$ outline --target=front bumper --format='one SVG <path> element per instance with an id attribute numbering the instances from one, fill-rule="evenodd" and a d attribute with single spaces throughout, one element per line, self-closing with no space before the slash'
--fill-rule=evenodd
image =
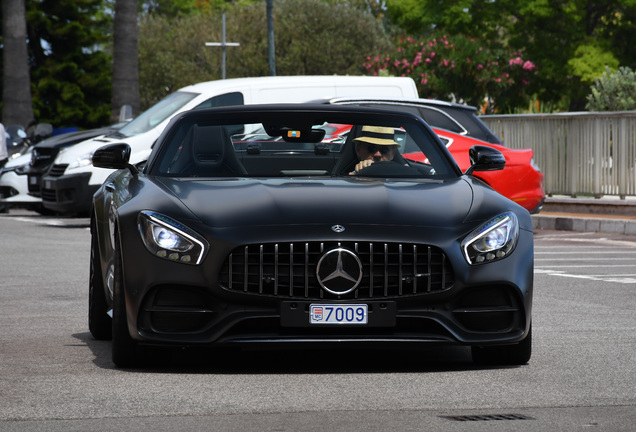
<path id="1" fill-rule="evenodd" d="M 13 171 L 9 171 L 3 173 L 0 177 L 0 202 L 8 204 L 23 205 L 41 204 L 41 200 L 35 197 L 28 195 L 27 179 L 27 175 L 19 175 Z"/>
<path id="2" fill-rule="evenodd" d="M 49 173 L 41 178 L 41 192 L 42 202 L 45 208 L 61 213 L 69 214 L 78 213 L 89 213 L 92 203 L 92 197 L 99 187 L 98 185 L 89 185 L 91 173 L 82 173 L 71 175 L 53 176 Z"/>
<path id="3" fill-rule="evenodd" d="M 518 342 L 525 336 L 529 319 L 522 300 L 513 287 L 501 285 L 489 287 L 472 288 L 450 298 L 413 304 L 402 301 L 360 301 L 347 303 L 318 301 L 283 301 L 260 304 L 234 303 L 183 287 L 176 290 L 171 287 L 158 288 L 147 297 L 139 313 L 137 322 L 138 340 L 148 343 L 187 345 L 219 345 L 253 343 L 299 343 L 362 342 L 374 343 L 389 342 L 416 343 L 429 342 L 471 345 L 510 343 Z M 369 307 L 369 323 L 364 325 L 309 324 L 310 304 L 341 304 L 362 303 Z M 493 299 L 490 303 L 483 301 L 484 297 Z M 184 297 L 192 301 L 187 305 Z"/>

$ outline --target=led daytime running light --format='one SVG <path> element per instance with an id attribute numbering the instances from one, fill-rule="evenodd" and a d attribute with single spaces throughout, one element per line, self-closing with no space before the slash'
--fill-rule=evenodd
<path id="1" fill-rule="evenodd" d="M 188 264 L 201 264 L 209 246 L 206 240 L 192 230 L 172 219 L 158 213 L 149 211 L 143 211 L 139 214 L 138 223 L 141 236 L 145 246 L 154 256 L 170 261 Z"/>
<path id="2" fill-rule="evenodd" d="M 475 230 L 462 242 L 462 249 L 467 260 L 471 265 L 486 263 L 505 258 L 511 253 L 516 245 L 518 238 L 518 221 L 515 213 L 507 212 L 496 217 L 481 226 Z"/>

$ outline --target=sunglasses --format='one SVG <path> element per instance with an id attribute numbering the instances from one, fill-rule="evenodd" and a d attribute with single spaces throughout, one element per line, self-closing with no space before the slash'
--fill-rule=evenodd
<path id="1" fill-rule="evenodd" d="M 366 143 L 366 147 L 367 151 L 371 154 L 374 154 L 379 151 L 383 155 L 388 153 L 392 150 L 392 146 L 383 145 L 367 144 Z"/>

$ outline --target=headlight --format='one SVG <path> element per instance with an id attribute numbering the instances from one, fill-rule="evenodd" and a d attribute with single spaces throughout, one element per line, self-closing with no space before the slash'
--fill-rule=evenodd
<path id="1" fill-rule="evenodd" d="M 18 175 L 26 175 L 29 171 L 30 167 L 29 163 L 21 165 L 8 167 L 5 164 L 4 168 L 0 169 L 0 175 L 1 175 L 7 172 L 15 172 L 17 176 Z"/>
<path id="2" fill-rule="evenodd" d="M 83 155 L 77 158 L 68 165 L 67 169 L 74 169 L 86 166 L 92 165 L 92 160 L 93 152 L 91 152 Z"/>
<path id="3" fill-rule="evenodd" d="M 138 224 L 140 233 L 145 246 L 153 255 L 166 260 L 190 264 L 200 264 L 205 256 L 209 246 L 207 241 L 194 231 L 174 220 L 162 214 L 150 211 L 143 211 L 139 213 Z"/>
<path id="4" fill-rule="evenodd" d="M 474 265 L 490 262 L 505 258 L 513 251 L 517 243 L 519 231 L 517 218 L 515 214 L 510 212 L 506 212 L 492 219 L 479 227 L 463 240 L 462 245 L 462 249 L 469 264 Z"/>

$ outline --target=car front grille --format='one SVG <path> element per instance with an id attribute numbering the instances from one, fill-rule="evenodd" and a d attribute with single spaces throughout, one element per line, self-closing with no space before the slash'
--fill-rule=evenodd
<path id="1" fill-rule="evenodd" d="M 55 177 L 61 177 L 64 173 L 66 169 L 68 166 L 68 164 L 56 164 L 51 167 L 51 168 L 48 173 L 50 176 Z"/>
<path id="2" fill-rule="evenodd" d="M 39 147 L 34 147 L 32 154 L 31 166 L 35 168 L 41 169 L 46 166 L 51 164 L 59 152 L 59 149 L 55 148 Z"/>
<path id="3" fill-rule="evenodd" d="M 437 247 L 418 244 L 368 242 L 299 242 L 295 243 L 273 243 L 242 246 L 233 250 L 224 263 L 219 276 L 220 285 L 229 291 L 291 299 L 376 299 L 423 295 L 444 291 L 453 287 L 454 279 L 452 267 L 446 255 Z M 358 256 L 361 269 L 349 272 L 359 276 L 361 270 L 361 279 L 356 288 L 349 292 L 332 292 L 324 288 L 326 278 L 320 283 L 317 270 L 322 258 L 335 250 L 344 250 L 343 254 Z"/>
<path id="4" fill-rule="evenodd" d="M 50 202 L 56 202 L 57 200 L 56 190 L 45 189 L 41 189 L 40 192 L 41 197 L 43 201 Z"/>

